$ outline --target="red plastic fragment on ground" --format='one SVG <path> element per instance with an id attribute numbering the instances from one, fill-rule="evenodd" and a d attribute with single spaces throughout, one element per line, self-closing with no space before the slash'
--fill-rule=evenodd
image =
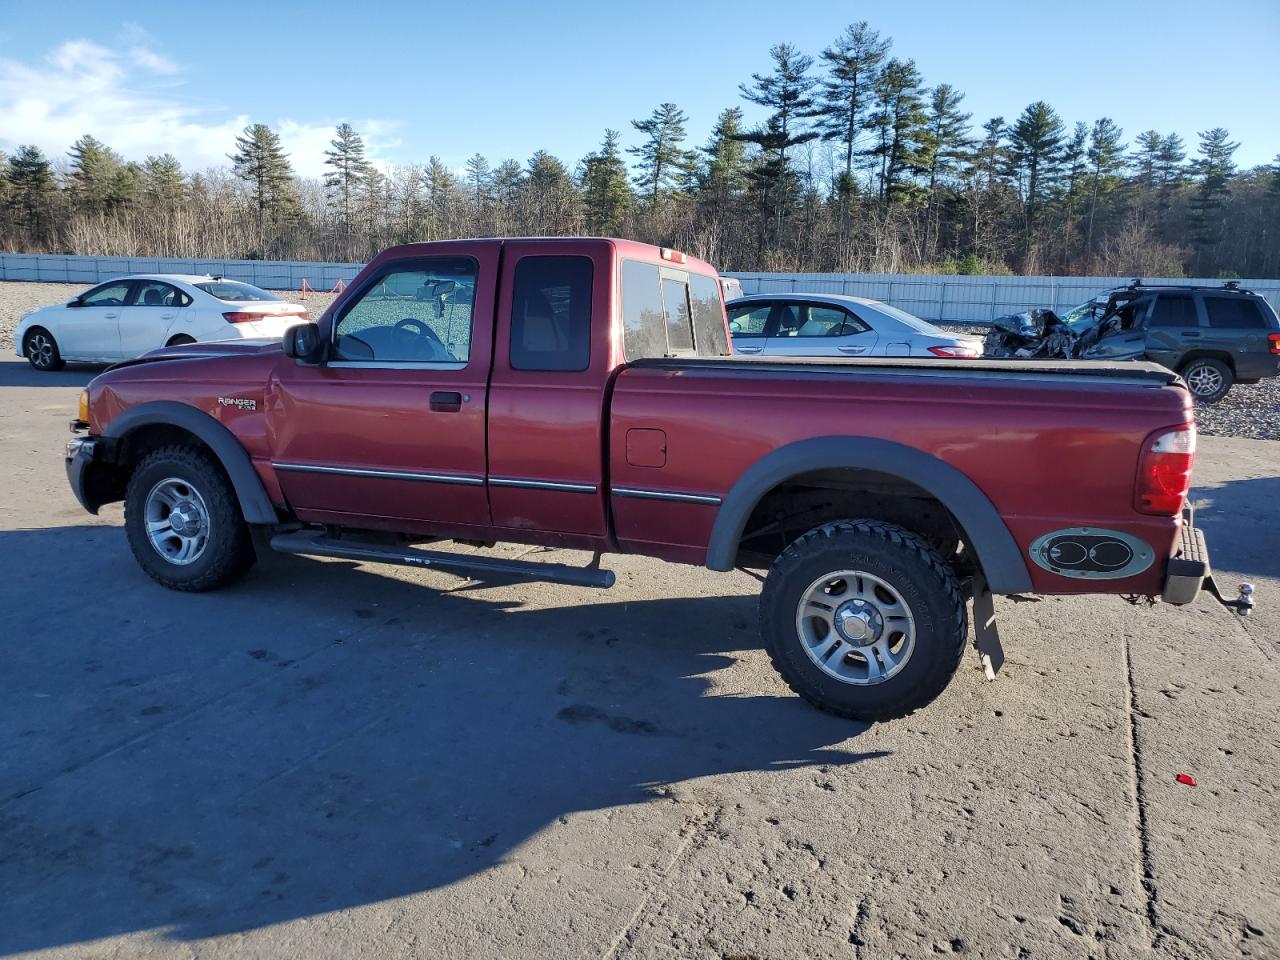
<path id="1" fill-rule="evenodd" d="M 1176 777 L 1177 782 L 1189 786 L 1196 787 L 1197 783 L 1194 777 L 1186 773 L 1179 773 Z"/>

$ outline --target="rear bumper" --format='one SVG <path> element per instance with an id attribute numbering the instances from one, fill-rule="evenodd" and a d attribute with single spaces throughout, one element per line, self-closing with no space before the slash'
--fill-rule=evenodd
<path id="1" fill-rule="evenodd" d="M 1194 602 L 1211 573 L 1207 544 L 1202 531 L 1194 526 L 1193 512 L 1188 509 L 1184 514 L 1184 521 L 1181 532 L 1181 540 L 1177 554 L 1169 560 L 1162 597 L 1165 602 L 1176 605 L 1186 605 Z"/>

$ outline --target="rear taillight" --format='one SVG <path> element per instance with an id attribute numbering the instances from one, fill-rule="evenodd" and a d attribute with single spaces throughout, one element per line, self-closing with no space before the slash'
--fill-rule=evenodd
<path id="1" fill-rule="evenodd" d="M 222 317 L 231 323 L 238 323 L 255 322 L 268 319 L 289 317 L 298 318 L 304 321 L 309 318 L 305 308 L 298 307 L 271 312 L 244 312 L 240 311 L 224 312 Z"/>
<path id="2" fill-rule="evenodd" d="M 1159 431 L 1146 438 L 1139 462 L 1134 505 L 1140 513 L 1165 516 L 1177 516 L 1182 510 L 1190 488 L 1196 441 L 1196 429 L 1193 423 L 1174 428 Z"/>
<path id="3" fill-rule="evenodd" d="M 1280 355 L 1280 333 L 1272 333 L 1268 335 L 1270 353 L 1273 354 Z"/>
<path id="4" fill-rule="evenodd" d="M 949 346 L 932 346 L 927 348 L 929 352 L 935 356 L 943 358 L 970 359 L 976 358 L 980 356 L 980 352 L 975 348 L 961 345 L 953 345 Z"/>

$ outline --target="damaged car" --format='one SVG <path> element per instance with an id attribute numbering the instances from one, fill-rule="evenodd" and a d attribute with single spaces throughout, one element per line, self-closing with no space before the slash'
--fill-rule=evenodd
<path id="1" fill-rule="evenodd" d="M 1151 360 L 1180 373 L 1197 400 L 1214 403 L 1225 397 L 1234 383 L 1251 383 L 1280 374 L 1280 319 L 1267 300 L 1231 281 L 1219 287 L 1147 285 L 1139 280 L 1079 305 L 1060 315 L 1049 309 L 1037 309 L 997 319 L 985 340 L 985 356 L 1021 359 Z"/>

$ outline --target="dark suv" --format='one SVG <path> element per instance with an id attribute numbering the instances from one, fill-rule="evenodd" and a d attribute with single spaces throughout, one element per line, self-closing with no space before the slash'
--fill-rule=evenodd
<path id="1" fill-rule="evenodd" d="M 1251 383 L 1280 374 L 1280 322 L 1274 309 L 1262 297 L 1231 282 L 1219 287 L 1189 286 L 1150 286 L 1137 282 L 1074 308 L 1059 317 L 1048 311 L 1035 311 L 996 321 L 995 330 L 987 343 L 986 356 L 1053 357 L 1107 360 L 1150 359 L 1180 373 L 1197 400 L 1214 403 L 1225 396 L 1234 382 Z"/>

